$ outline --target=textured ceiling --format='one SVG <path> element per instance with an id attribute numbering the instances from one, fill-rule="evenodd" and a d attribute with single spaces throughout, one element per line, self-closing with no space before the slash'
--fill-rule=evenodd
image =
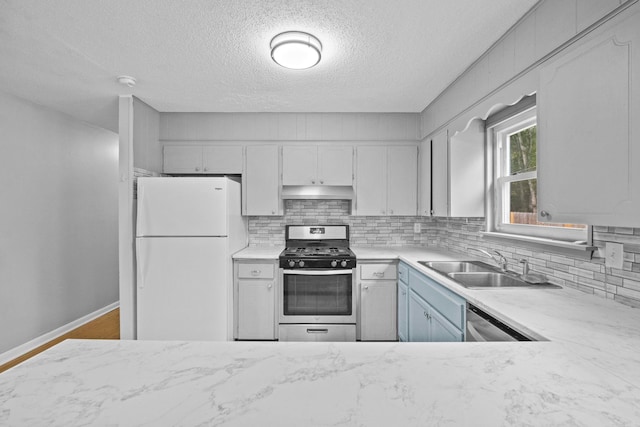
<path id="1" fill-rule="evenodd" d="M 420 112 L 447 86 L 534 5 L 537 0 L 254 0 L 0 0 L 0 90 L 6 91 L 112 130 L 117 130 L 117 95 L 132 93 L 160 111 L 206 112 Z M 316 35 L 323 44 L 322 60 L 316 68 L 300 71 L 283 69 L 271 60 L 268 47 L 272 36 L 286 30 L 302 30 Z M 116 75 L 132 75 L 139 81 L 135 88 L 129 89 L 116 83 Z"/>

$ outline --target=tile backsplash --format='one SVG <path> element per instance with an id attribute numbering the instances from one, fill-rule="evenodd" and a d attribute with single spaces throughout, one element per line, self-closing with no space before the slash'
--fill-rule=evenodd
<path id="1" fill-rule="evenodd" d="M 342 200 L 286 200 L 285 205 L 285 215 L 281 217 L 249 217 L 249 246 L 274 245 L 284 245 L 284 225 L 297 224 L 348 224 L 350 228 L 350 242 L 352 246 L 422 246 L 435 247 L 466 254 L 470 248 L 480 248 L 488 250 L 498 250 L 505 255 L 509 263 L 509 269 L 520 272 L 522 267 L 519 261 L 525 258 L 529 263 L 531 270 L 545 274 L 550 282 L 569 287 L 640 308 L 640 229 L 599 226 L 594 227 L 594 245 L 603 249 L 606 242 L 615 242 L 624 244 L 624 264 L 622 269 L 605 267 L 603 256 L 596 250 L 592 258 L 563 254 L 533 247 L 525 243 L 514 243 L 484 238 L 479 232 L 485 230 L 485 218 L 427 218 L 411 216 L 397 217 L 373 217 L 351 216 L 351 202 Z M 414 233 L 414 223 L 420 223 L 421 233 Z"/>
<path id="2" fill-rule="evenodd" d="M 467 253 L 470 248 L 480 248 L 488 250 L 499 250 L 509 261 L 508 269 L 518 272 L 522 271 L 521 259 L 526 259 L 529 263 L 531 270 L 545 274 L 550 282 L 564 286 L 570 287 L 605 298 L 612 299 L 624 304 L 640 308 L 640 229 L 595 226 L 593 236 L 593 245 L 603 249 L 606 242 L 615 242 L 624 244 L 624 261 L 622 269 L 605 267 L 604 259 L 598 250 L 594 253 L 592 258 L 563 254 L 533 247 L 525 243 L 517 244 L 509 242 L 483 238 L 478 232 L 485 230 L 485 222 L 483 218 L 439 218 L 432 222 L 424 242 L 425 246 L 437 247 L 460 253 Z"/>
<path id="3" fill-rule="evenodd" d="M 350 226 L 350 244 L 354 246 L 373 246 L 382 245 L 391 246 L 422 245 L 423 233 L 414 233 L 414 223 L 423 221 L 415 216 L 381 217 L 351 216 L 351 202 L 346 200 L 286 200 L 285 205 L 285 215 L 281 217 L 262 216 L 254 217 L 249 217 L 249 224 L 250 246 L 271 245 L 284 245 L 285 241 L 284 230 L 286 225 L 300 224 L 304 225 L 323 224 L 346 224 Z"/>

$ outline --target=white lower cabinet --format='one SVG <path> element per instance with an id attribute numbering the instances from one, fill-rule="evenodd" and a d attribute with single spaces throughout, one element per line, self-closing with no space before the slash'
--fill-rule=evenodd
<path id="1" fill-rule="evenodd" d="M 358 272 L 359 295 L 360 301 L 359 324 L 359 335 L 361 341 L 397 341 L 397 325 L 396 300 L 397 288 L 396 284 L 397 272 L 396 264 L 392 261 L 386 262 L 364 263 L 358 261 L 359 265 Z"/>
<path id="2" fill-rule="evenodd" d="M 277 278 L 276 274 L 277 268 L 276 262 L 238 260 L 234 264 L 235 277 L 234 284 L 234 295 L 235 317 L 234 338 L 241 340 L 275 340 L 277 328 L 276 308 L 277 300 Z"/>

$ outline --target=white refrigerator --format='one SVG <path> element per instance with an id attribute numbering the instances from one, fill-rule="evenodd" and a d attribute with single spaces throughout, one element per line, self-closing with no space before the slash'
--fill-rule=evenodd
<path id="1" fill-rule="evenodd" d="M 140 177 L 138 181 L 138 199 L 136 233 L 136 265 L 137 273 L 136 312 L 137 338 L 141 340 L 203 340 L 224 341 L 232 339 L 233 300 L 232 289 L 232 254 L 247 246 L 247 222 L 241 215 L 241 184 L 231 179 L 214 177 Z"/>

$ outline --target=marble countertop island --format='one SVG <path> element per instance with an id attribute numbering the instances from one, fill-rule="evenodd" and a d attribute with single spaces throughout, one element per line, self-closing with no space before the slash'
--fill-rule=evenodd
<path id="1" fill-rule="evenodd" d="M 534 289 L 470 290 L 418 264 L 418 260 L 460 259 L 460 255 L 423 248 L 353 248 L 359 259 L 400 259 L 489 312 L 519 328 L 545 337 L 547 341 L 506 343 L 308 343 L 277 342 L 165 342 L 68 340 L 0 375 L 0 426 L 48 425 L 191 426 L 198 425 L 259 426 L 640 426 L 640 310 L 569 289 Z M 277 259 L 277 249 L 248 248 L 233 258 Z"/>
<path id="2" fill-rule="evenodd" d="M 635 426 L 640 419 L 640 390 L 633 384 L 585 361 L 564 345 L 549 342 L 516 344 L 504 343 L 302 343 L 85 341 L 69 340 L 0 375 L 0 426 L 107 426 L 215 426 L 566 426 Z"/>

